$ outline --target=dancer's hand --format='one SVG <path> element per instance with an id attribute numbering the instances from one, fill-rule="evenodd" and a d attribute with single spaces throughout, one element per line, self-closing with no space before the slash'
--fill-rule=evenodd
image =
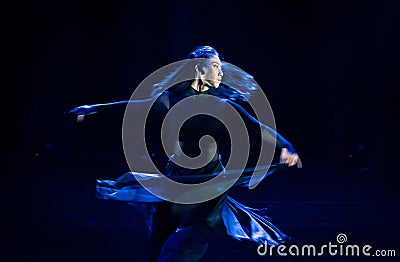
<path id="1" fill-rule="evenodd" d="M 296 165 L 298 169 L 299 168 L 302 168 L 302 163 L 297 153 L 290 152 L 287 148 L 282 148 L 280 158 L 280 163 L 287 164 L 288 166 L 292 166 Z"/>
<path id="2" fill-rule="evenodd" d="M 96 106 L 92 105 L 82 105 L 84 106 L 79 106 L 72 109 L 67 113 L 75 114 L 77 117 L 77 122 L 81 122 L 83 121 L 85 116 L 88 115 L 94 114 L 98 112 Z"/>

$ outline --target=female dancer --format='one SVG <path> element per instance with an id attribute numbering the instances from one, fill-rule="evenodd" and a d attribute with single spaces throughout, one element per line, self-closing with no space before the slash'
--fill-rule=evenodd
<path id="1" fill-rule="evenodd" d="M 265 173 L 261 179 L 275 171 L 281 165 L 301 167 L 301 162 L 291 143 L 271 128 L 261 122 L 251 113 L 247 98 L 257 87 L 252 77 L 228 63 L 222 62 L 223 58 L 212 46 L 199 46 L 187 56 L 186 62 L 155 85 L 151 97 L 143 100 L 133 100 L 104 104 L 77 107 L 70 111 L 78 116 L 78 120 L 83 120 L 84 115 L 92 114 L 117 105 L 129 106 L 125 109 L 141 111 L 141 106 L 151 103 L 151 109 L 146 120 L 153 133 L 153 145 L 148 145 L 158 158 L 163 145 L 167 152 L 163 156 L 167 158 L 166 165 L 162 172 L 167 177 L 175 181 L 190 184 L 202 183 L 222 174 L 230 181 L 230 174 L 241 172 L 233 185 L 248 185 L 252 183 L 250 174 L 255 171 Z M 237 239 L 246 239 L 264 244 L 277 245 L 289 238 L 277 228 L 258 210 L 247 207 L 228 196 L 228 186 L 208 199 L 200 201 L 174 201 L 188 198 L 197 196 L 198 192 L 180 192 L 171 197 L 162 194 L 169 188 L 162 188 L 162 174 L 149 174 L 138 168 L 114 180 L 97 180 L 97 191 L 99 199 L 109 199 L 125 201 L 140 208 L 146 216 L 150 233 L 150 261 L 198 261 L 206 252 L 209 239 L 215 234 L 227 234 Z M 174 117 L 167 117 L 174 110 L 183 114 L 196 106 L 199 101 L 205 102 L 208 111 L 220 115 L 231 115 L 221 121 L 224 123 L 229 122 L 232 116 L 229 112 L 232 108 L 236 110 L 247 127 L 256 131 L 262 140 L 281 149 L 280 156 L 280 164 L 239 170 L 226 169 L 221 154 L 221 142 L 226 135 L 226 130 L 220 120 L 205 113 L 188 118 L 180 127 L 178 135 L 167 133 L 179 124 Z M 160 183 L 147 183 L 148 187 L 144 190 L 141 182 L 150 180 L 161 181 Z M 221 190 L 212 184 L 209 189 L 201 191 L 202 193 Z M 233 86 L 225 84 L 224 75 L 229 78 Z M 187 80 L 183 75 L 190 75 L 191 79 Z M 159 185 L 162 189 L 151 191 Z M 166 118 L 167 128 L 163 127 Z M 171 146 L 165 145 L 165 141 L 169 142 Z M 153 192 L 161 192 L 159 196 Z"/>

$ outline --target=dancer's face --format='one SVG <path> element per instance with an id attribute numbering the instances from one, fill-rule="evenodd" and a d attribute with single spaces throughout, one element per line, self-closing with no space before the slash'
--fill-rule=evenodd
<path id="1" fill-rule="evenodd" d="M 206 64 L 197 69 L 200 78 L 203 84 L 209 86 L 209 87 L 218 88 L 222 80 L 223 73 L 222 71 L 221 62 L 218 56 L 214 56 L 206 60 Z"/>

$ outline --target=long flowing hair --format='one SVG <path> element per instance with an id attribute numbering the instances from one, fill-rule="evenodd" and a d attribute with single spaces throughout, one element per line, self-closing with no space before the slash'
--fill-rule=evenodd
<path id="1" fill-rule="evenodd" d="M 182 81 L 187 76 L 193 76 L 193 81 L 195 78 L 195 66 L 200 62 L 214 56 L 218 56 L 222 62 L 222 68 L 223 74 L 222 82 L 217 92 L 226 98 L 231 98 L 243 97 L 247 100 L 258 88 L 258 86 L 254 79 L 254 77 L 238 67 L 234 65 L 224 61 L 224 57 L 220 54 L 212 46 L 197 46 L 194 51 L 190 52 L 186 57 L 182 64 L 175 70 L 169 74 L 161 81 L 153 85 L 153 89 L 150 95 L 153 97 L 158 95 L 167 89 L 174 92 L 179 92 L 185 90 L 190 87 L 192 80 Z"/>
<path id="2" fill-rule="evenodd" d="M 230 90 L 234 93 L 238 94 L 243 97 L 247 99 L 255 93 L 259 89 L 258 85 L 254 79 L 254 76 L 250 74 L 238 67 L 234 65 L 227 62 L 222 62 L 222 67 L 223 75 L 222 82 L 221 86 Z"/>

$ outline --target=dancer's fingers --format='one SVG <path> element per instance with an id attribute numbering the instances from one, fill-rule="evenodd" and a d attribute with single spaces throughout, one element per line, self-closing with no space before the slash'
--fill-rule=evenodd
<path id="1" fill-rule="evenodd" d="M 297 161 L 297 168 L 302 168 L 302 162 L 300 158 L 298 158 Z"/>
<path id="2" fill-rule="evenodd" d="M 79 115 L 77 115 L 77 122 L 82 122 L 84 119 L 85 115 L 81 114 Z"/>
<path id="3" fill-rule="evenodd" d="M 293 166 L 297 164 L 297 167 L 302 166 L 301 161 L 298 156 L 297 154 L 294 154 L 288 158 L 288 162 L 286 162 L 290 165 L 288 166 Z"/>

